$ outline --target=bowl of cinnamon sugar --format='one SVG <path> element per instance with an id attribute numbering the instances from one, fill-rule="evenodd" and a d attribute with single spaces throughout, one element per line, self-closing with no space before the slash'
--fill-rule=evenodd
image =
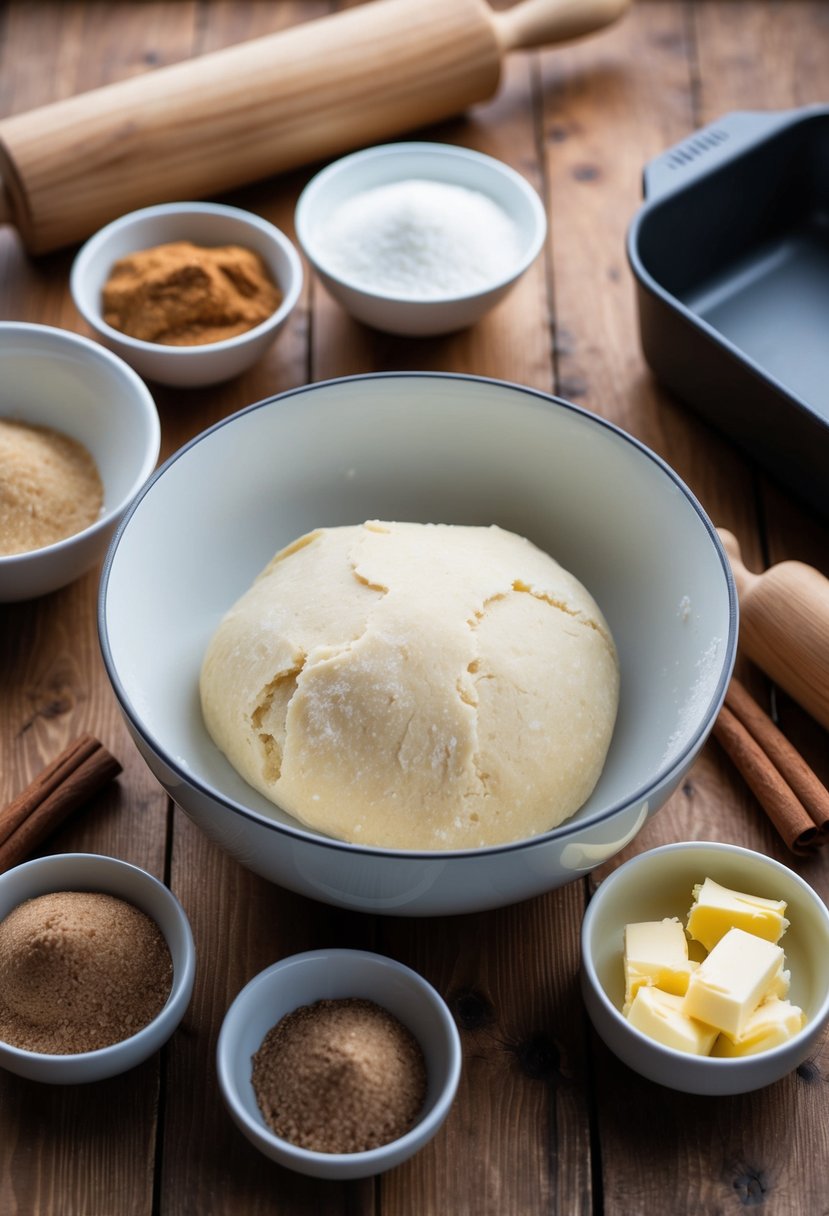
<path id="1" fill-rule="evenodd" d="M 0 875 L 0 1067 L 24 1077 L 52 1084 L 75 1084 L 95 1081 L 123 1073 L 147 1059 L 167 1041 L 183 1017 L 191 997 L 195 970 L 195 948 L 187 917 L 171 890 L 147 871 L 116 858 L 93 854 L 67 854 L 42 857 L 19 865 Z"/>
<path id="2" fill-rule="evenodd" d="M 65 330 L 36 324 L 0 321 L 0 602 L 27 600 L 58 590 L 77 579 L 100 560 L 124 511 L 154 469 L 160 449 L 160 422 L 154 401 L 144 381 L 122 360 L 91 340 Z"/>
<path id="3" fill-rule="evenodd" d="M 315 1177 L 341 1180 L 368 1177 L 389 1170 L 411 1157 L 435 1136 L 450 1110 L 462 1071 L 460 1038 L 450 1011 L 437 991 L 418 973 L 391 958 L 369 952 L 344 949 L 322 949 L 284 958 L 254 977 L 238 995 L 224 1018 L 217 1046 L 218 1079 L 229 1113 L 243 1134 L 267 1157 L 297 1172 Z"/>
<path id="4" fill-rule="evenodd" d="M 70 287 L 76 308 L 100 342 L 121 357 L 146 379 L 176 387 L 197 387 L 224 381 L 242 373 L 266 354 L 298 302 L 303 282 L 302 260 L 288 237 L 266 219 L 243 209 L 206 202 L 176 202 L 144 208 L 116 219 L 91 237 L 78 252 L 71 270 Z"/>

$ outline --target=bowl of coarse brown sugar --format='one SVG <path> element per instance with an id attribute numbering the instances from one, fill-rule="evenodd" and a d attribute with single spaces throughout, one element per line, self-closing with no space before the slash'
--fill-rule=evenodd
<path id="1" fill-rule="evenodd" d="M 119 859 L 95 854 L 52 855 L 26 862 L 0 875 L 0 1067 L 37 1081 L 64 1085 L 95 1081 L 125 1072 L 148 1058 L 168 1040 L 184 1015 L 192 993 L 195 969 L 195 948 L 187 917 L 171 890 L 145 870 Z"/>
<path id="2" fill-rule="evenodd" d="M 140 377 L 119 358 L 92 341 L 65 330 L 35 324 L 4 322 L 0 324 L 0 602 L 25 600 L 49 593 L 74 581 L 99 561 L 124 511 L 155 467 L 160 447 L 160 422 L 153 398 Z"/>
<path id="3" fill-rule="evenodd" d="M 75 307 L 100 341 L 148 379 L 172 386 L 195 387 L 221 382 L 243 372 L 266 354 L 297 304 L 303 284 L 302 262 L 290 239 L 266 219 L 243 209 L 207 202 L 174 202 L 141 209 L 116 219 L 90 238 L 77 254 L 69 279 Z"/>
<path id="4" fill-rule="evenodd" d="M 269 1158 L 300 1173 L 327 1179 L 353 1179 L 382 1173 L 404 1162 L 435 1136 L 451 1108 L 461 1073 L 461 1044 L 455 1023 L 442 997 L 421 975 L 393 959 L 373 953 L 346 949 L 323 949 L 288 957 L 261 972 L 242 989 L 225 1016 L 218 1040 L 217 1065 L 220 1086 L 231 1116 L 245 1136 Z"/>

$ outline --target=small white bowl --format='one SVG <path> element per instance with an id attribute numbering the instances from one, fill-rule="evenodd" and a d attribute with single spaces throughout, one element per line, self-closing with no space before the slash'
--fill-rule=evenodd
<path id="1" fill-rule="evenodd" d="M 298 201 L 295 216 L 297 240 L 329 293 L 355 318 L 381 331 L 412 336 L 439 335 L 472 325 L 502 299 L 540 253 L 546 234 L 546 214 L 538 194 L 522 176 L 495 158 L 461 147 L 441 143 L 407 142 L 376 146 L 347 156 L 324 168 L 307 184 Z M 479 192 L 497 204 L 516 225 L 520 240 L 520 254 L 509 272 L 485 289 L 450 297 L 418 299 L 372 290 L 344 276 L 331 266 L 321 242 L 332 215 L 346 200 L 374 188 L 409 179 L 431 180 Z"/>
<path id="2" fill-rule="evenodd" d="M 437 1133 L 452 1105 L 460 1077 L 461 1049 L 459 1034 L 447 1006 L 433 987 L 413 970 L 389 958 L 373 953 L 342 949 L 323 949 L 288 957 L 261 972 L 243 988 L 227 1011 L 217 1043 L 217 1065 L 220 1087 L 232 1118 L 247 1138 L 269 1158 L 299 1173 L 327 1179 L 351 1179 L 371 1176 L 395 1167 L 419 1151 Z M 427 1073 L 427 1096 L 417 1124 L 404 1136 L 372 1150 L 348 1154 L 319 1153 L 299 1147 L 273 1133 L 260 1112 L 251 1082 L 252 1058 L 269 1030 L 290 1012 L 320 999 L 367 998 L 389 1011 L 411 1031 L 423 1051 Z"/>
<path id="3" fill-rule="evenodd" d="M 189 922 L 178 900 L 165 885 L 142 868 L 109 856 L 79 853 L 48 856 L 26 862 L 0 875 L 0 921 L 24 901 L 45 894 L 62 891 L 94 891 L 118 897 L 135 905 L 158 925 L 170 950 L 173 968 L 172 988 L 164 1008 L 151 1022 L 130 1037 L 99 1050 L 73 1054 L 48 1054 L 23 1050 L 0 1040 L 0 1067 L 29 1079 L 56 1084 L 74 1084 L 96 1081 L 123 1073 L 145 1060 L 167 1042 L 184 1015 L 192 993 L 195 971 L 195 949 Z"/>
<path id="4" fill-rule="evenodd" d="M 743 1093 L 767 1086 L 787 1075 L 814 1051 L 829 1017 L 829 912 L 819 896 L 792 870 L 765 855 L 733 845 L 713 842 L 685 842 L 656 848 L 631 859 L 603 881 L 589 903 L 582 927 L 582 993 L 594 1028 L 610 1049 L 628 1066 L 652 1081 L 679 1091 L 713 1096 Z M 790 999 L 804 1010 L 807 1019 L 802 1030 L 788 1042 L 764 1052 L 740 1058 L 699 1057 L 664 1047 L 633 1027 L 621 1013 L 624 996 L 623 957 L 623 931 L 625 924 L 677 916 L 684 925 L 693 897 L 693 886 L 708 877 L 729 888 L 768 898 L 786 900 L 790 925 L 780 942 L 791 974 Z"/>
<path id="5" fill-rule="evenodd" d="M 101 516 L 82 531 L 43 548 L 17 554 L 0 555 L 0 603 L 28 599 L 51 592 L 75 580 L 101 558 L 122 514 L 155 467 L 160 447 L 160 422 L 153 398 L 140 377 L 121 360 L 87 338 L 60 329 L 34 324 L 4 322 L 0 324 L 0 385 L 2 389 L 2 416 L 29 424 L 50 427 L 82 443 L 94 458 L 105 489 Z"/>
<path id="6" fill-rule="evenodd" d="M 144 208 L 116 219 L 91 237 L 78 252 L 71 269 L 70 288 L 76 308 L 101 342 L 123 358 L 144 377 L 170 386 L 195 387 L 216 383 L 240 374 L 262 357 L 278 335 L 298 301 L 303 281 L 302 263 L 291 241 L 275 225 L 248 211 L 215 203 L 178 202 Z M 102 290 L 115 262 L 128 254 L 182 239 L 207 247 L 235 244 L 259 253 L 284 296 L 275 313 L 249 331 L 225 340 L 204 345 L 172 346 L 135 339 L 106 324 L 101 309 Z"/>

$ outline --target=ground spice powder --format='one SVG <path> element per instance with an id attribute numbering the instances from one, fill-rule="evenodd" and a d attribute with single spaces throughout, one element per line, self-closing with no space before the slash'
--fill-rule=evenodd
<path id="1" fill-rule="evenodd" d="M 203 247 L 183 241 L 165 244 L 131 254 L 115 262 L 102 291 L 103 318 L 108 325 L 138 340 L 169 345 L 198 345 L 219 342 L 245 332 L 267 319 L 278 307 L 283 297 L 258 254 L 241 246 Z"/>
<path id="2" fill-rule="evenodd" d="M 72 438 L 50 428 L 32 425 L 8 418 L 0 418 L 0 554 L 7 555 L 32 551 L 54 543 L 89 526 L 99 517 L 103 501 L 103 485 L 93 458 L 84 446 Z"/>
<path id="3" fill-rule="evenodd" d="M 172 963 L 166 941 L 154 921 L 133 905 L 106 893 L 64 891 L 38 896 L 19 905 L 0 924 L 0 1039 L 24 1050 L 53 1054 L 73 1054 L 95 1050 L 127 1038 L 149 1023 L 162 1010 L 172 987 Z"/>
<path id="4" fill-rule="evenodd" d="M 253 1059 L 252 1085 L 263 1117 L 275 1134 L 305 1149 L 330 1153 L 363 1152 L 397 1139 L 413 1126 L 422 1107 L 426 1091 L 426 1071 L 422 1051 L 414 1036 L 389 1012 L 366 998 L 322 1000 L 288 1014 L 268 1032 Z"/>

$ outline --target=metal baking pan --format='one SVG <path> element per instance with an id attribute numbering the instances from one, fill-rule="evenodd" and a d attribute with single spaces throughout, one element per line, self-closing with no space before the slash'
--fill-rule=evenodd
<path id="1" fill-rule="evenodd" d="M 812 106 L 784 112 L 734 112 L 724 117 L 647 164 L 644 174 L 644 203 L 628 232 L 628 256 L 636 281 L 641 341 L 645 358 L 655 374 L 675 395 L 742 446 L 766 471 L 817 511 L 829 518 L 829 106 Z"/>

